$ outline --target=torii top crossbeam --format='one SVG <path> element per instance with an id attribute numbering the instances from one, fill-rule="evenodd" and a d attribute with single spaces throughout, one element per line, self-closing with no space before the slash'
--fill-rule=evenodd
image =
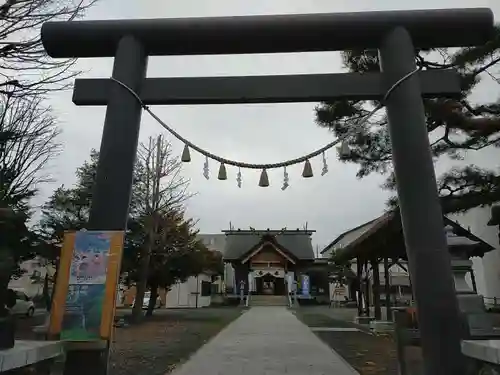
<path id="1" fill-rule="evenodd" d="M 193 18 L 52 22 L 44 23 L 42 30 L 42 40 L 47 53 L 53 57 L 113 57 L 118 43 L 124 35 L 134 35 L 143 45 L 148 55 L 180 55 L 274 53 L 343 50 L 359 48 L 378 48 L 384 36 L 395 27 L 402 26 L 411 34 L 415 48 L 456 47 L 482 44 L 492 36 L 493 12 L 486 8 L 421 10 L 314 14 Z"/>

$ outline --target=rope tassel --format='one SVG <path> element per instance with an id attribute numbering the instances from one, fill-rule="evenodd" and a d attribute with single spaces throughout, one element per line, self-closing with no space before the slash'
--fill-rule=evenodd
<path id="1" fill-rule="evenodd" d="M 269 185 L 269 180 L 268 175 L 266 169 L 263 169 L 260 176 L 259 182 L 259 186 L 262 187 L 268 187 Z"/>
<path id="2" fill-rule="evenodd" d="M 218 177 L 219 180 L 227 180 L 227 175 L 226 168 L 224 163 L 221 163 L 219 168 Z"/>
<path id="3" fill-rule="evenodd" d="M 190 162 L 191 160 L 190 151 L 188 145 L 185 145 L 185 146 L 182 153 L 181 160 L 183 162 Z"/>
<path id="4" fill-rule="evenodd" d="M 309 160 L 306 160 L 305 162 L 303 171 L 302 176 L 305 178 L 309 178 L 313 177 L 313 174 L 312 167 Z"/>
<path id="5" fill-rule="evenodd" d="M 341 145 L 339 149 L 339 156 L 342 157 L 349 157 L 350 153 L 350 150 L 349 145 L 346 140 L 342 141 Z"/>

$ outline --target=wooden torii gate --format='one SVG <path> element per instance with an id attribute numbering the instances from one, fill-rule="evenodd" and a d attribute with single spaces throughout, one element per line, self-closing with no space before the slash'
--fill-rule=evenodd
<path id="1" fill-rule="evenodd" d="M 385 101 L 387 110 L 399 200 L 412 281 L 417 302 L 426 375 L 454 375 L 463 373 L 460 344 L 460 322 L 445 237 L 426 125 L 422 97 L 454 97 L 460 95 L 458 76 L 453 70 L 424 71 L 416 75 L 415 48 L 426 48 L 470 46 L 485 43 L 493 33 L 493 15 L 489 9 L 432 10 L 206 18 L 49 22 L 42 27 L 42 40 L 49 55 L 56 58 L 114 57 L 113 78 L 132 89 L 148 105 L 299 102 L 344 99 L 382 99 L 391 87 L 395 88 Z M 88 229 L 123 230 L 126 224 L 141 116 L 141 105 L 124 87 L 108 79 L 77 79 L 72 100 L 78 105 L 106 105 L 107 109 Z M 333 51 L 349 49 L 379 49 L 382 70 L 380 74 L 336 74 L 248 77 L 146 78 L 148 56 Z M 105 373 L 105 365 L 90 371 L 89 356 L 79 362 L 74 355 L 67 367 L 70 374 Z"/>

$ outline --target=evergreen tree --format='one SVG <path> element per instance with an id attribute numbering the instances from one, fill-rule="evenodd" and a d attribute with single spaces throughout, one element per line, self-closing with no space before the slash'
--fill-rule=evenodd
<path id="1" fill-rule="evenodd" d="M 495 38 L 481 47 L 465 48 L 456 51 L 446 50 L 418 51 L 416 64 L 425 70 L 454 68 L 458 70 L 461 80 L 462 95 L 458 100 L 441 99 L 424 99 L 428 130 L 434 158 L 445 156 L 455 159 L 463 159 L 466 153 L 490 147 L 500 147 L 500 28 L 496 28 Z M 441 197 L 444 212 L 462 212 L 477 206 L 489 205 L 500 200 L 500 171 L 484 169 L 474 165 L 452 169 L 439 178 L 438 186 Z M 339 159 L 345 162 L 351 162 L 359 165 L 357 177 L 362 178 L 374 172 L 388 175 L 384 188 L 395 190 L 395 180 L 392 171 L 392 160 L 390 140 L 387 127 L 387 117 L 383 114 L 377 114 L 358 128 L 358 133 L 348 135 L 346 141 L 349 146 L 349 152 L 339 152 Z M 316 107 L 316 120 L 319 126 L 330 128 L 337 137 L 345 136 L 352 129 L 353 120 L 362 118 L 368 114 L 372 108 L 381 102 L 372 102 L 349 100 L 343 100 L 335 102 L 322 103 Z M 355 50 L 343 52 L 343 63 L 350 72 L 380 72 L 377 50 Z M 491 79 L 498 83 L 498 90 L 492 93 L 490 103 L 473 104 L 466 99 L 482 79 Z M 389 202 L 392 207 L 398 203 L 393 197 Z"/>
<path id="2" fill-rule="evenodd" d="M 83 165 L 76 170 L 76 174 L 77 180 L 74 186 L 67 188 L 63 185 L 56 189 L 52 195 L 42 208 L 42 217 L 40 223 L 41 228 L 46 237 L 58 243 L 62 243 L 64 232 L 68 230 L 79 230 L 85 227 L 87 222 L 90 209 L 93 187 L 96 174 L 99 153 L 95 150 L 91 150 L 89 161 L 85 161 Z"/>

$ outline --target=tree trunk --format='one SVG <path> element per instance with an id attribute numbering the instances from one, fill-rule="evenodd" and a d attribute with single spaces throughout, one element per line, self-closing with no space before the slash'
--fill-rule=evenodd
<path id="1" fill-rule="evenodd" d="M 51 311 L 52 303 L 54 299 L 56 288 L 58 276 L 59 266 L 59 261 L 56 261 L 56 268 L 53 277 L 52 288 L 50 296 L 50 300 L 48 306 L 48 312 L 50 312 Z"/>
<path id="2" fill-rule="evenodd" d="M 149 240 L 147 246 L 142 249 L 143 253 L 140 262 L 139 276 L 138 281 L 136 284 L 136 293 L 132 313 L 132 322 L 139 322 L 143 316 L 143 307 L 144 295 L 146 291 L 147 287 L 147 283 L 149 268 L 151 249 L 151 240 Z M 151 234 L 149 237 L 151 238 Z"/>
<path id="3" fill-rule="evenodd" d="M 158 286 L 156 283 L 155 285 L 151 285 L 151 295 L 149 301 L 148 308 L 146 312 L 146 316 L 152 316 L 156 305 L 156 302 L 158 298 Z"/>
<path id="4" fill-rule="evenodd" d="M 47 271 L 46 274 L 44 278 L 43 288 L 42 293 L 43 299 L 45 306 L 47 312 L 50 312 L 51 306 L 51 300 L 48 289 L 49 285 L 49 275 Z"/>

